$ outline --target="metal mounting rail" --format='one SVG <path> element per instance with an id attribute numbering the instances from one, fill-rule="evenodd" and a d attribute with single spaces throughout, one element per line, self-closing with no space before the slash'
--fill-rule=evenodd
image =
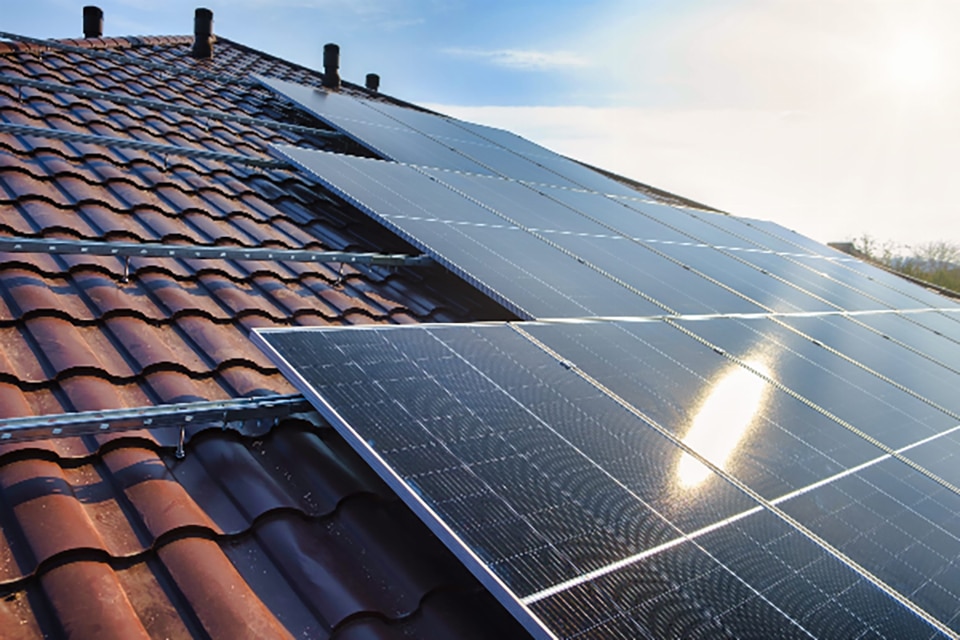
<path id="1" fill-rule="evenodd" d="M 259 158 L 250 156 L 141 141 L 131 139 L 80 133 L 64 130 L 7 123 L 0 123 L 0 133 L 8 133 L 16 135 L 25 135 L 100 145 L 105 147 L 126 148 L 168 155 L 207 159 L 242 164 L 264 168 L 285 169 L 293 169 L 289 163 L 266 158 Z"/>
<path id="2" fill-rule="evenodd" d="M 71 45 L 56 41 L 31 37 L 4 31 L 0 31 L 0 38 L 8 40 L 41 46 L 51 49 L 82 54 L 89 57 L 104 58 L 132 64 L 147 69 L 157 70 L 179 75 L 188 75 L 202 79 L 215 80 L 250 87 L 260 86 L 249 78 L 220 73 L 205 71 L 188 67 L 150 61 L 139 57 L 126 55 L 116 51 Z"/>
<path id="3" fill-rule="evenodd" d="M 218 120 L 235 122 L 280 130 L 285 130 L 336 139 L 343 138 L 342 133 L 324 130 L 311 127 L 286 123 L 212 110 L 208 110 L 122 95 L 48 82 L 39 81 L 21 77 L 0 74 L 0 84 L 30 87 L 50 91 L 54 91 L 122 104 L 136 105 L 158 110 L 164 110 Z"/>
<path id="4" fill-rule="evenodd" d="M 303 396 L 291 394 L 217 401 L 207 401 L 134 408 L 0 419 L 0 443 L 72 436 L 93 435 L 143 429 L 211 425 L 255 435 L 260 434 L 274 425 L 276 421 L 294 414 L 313 412 L 313 408 Z"/>
<path id="5" fill-rule="evenodd" d="M 253 248 L 145 243 L 129 243 L 37 238 L 0 237 L 0 251 L 23 253 L 66 254 L 79 254 L 124 257 L 148 257 L 194 259 L 219 259 L 360 264 L 383 266 L 425 266 L 433 264 L 433 259 L 426 255 L 412 256 L 404 254 L 385 254 L 366 252 L 319 251 L 296 249 Z"/>

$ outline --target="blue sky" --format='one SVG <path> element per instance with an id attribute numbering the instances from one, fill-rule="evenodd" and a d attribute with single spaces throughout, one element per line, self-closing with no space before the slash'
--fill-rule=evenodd
<path id="1" fill-rule="evenodd" d="M 822 241 L 849 239 L 864 233 L 907 244 L 943 239 L 960 242 L 953 195 L 960 136 L 960 79 L 955 62 L 960 52 L 950 26 L 960 24 L 960 2 L 943 0 L 601 0 L 589 3 L 564 0 L 521 2 L 449 0 L 239 0 L 205 2 L 214 12 L 216 33 L 319 70 L 326 41 L 341 44 L 343 77 L 360 83 L 368 71 L 382 75 L 382 91 L 458 116 L 514 130 L 555 150 L 738 214 L 774 220 Z M 103 1 L 106 35 L 191 34 L 195 2 L 146 0 Z M 2 29 L 39 37 L 77 37 L 81 30 L 81 2 L 35 0 L 5 5 Z"/>

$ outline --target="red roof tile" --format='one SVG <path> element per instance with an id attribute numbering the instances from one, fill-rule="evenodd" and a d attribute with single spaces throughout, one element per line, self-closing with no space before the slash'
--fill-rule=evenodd
<path id="1" fill-rule="evenodd" d="M 185 460 L 173 456 L 180 430 L 163 428 L 0 444 L 0 626 L 4 637 L 206 637 L 471 638 L 523 635 L 516 624 L 331 428 L 292 417 L 245 436 L 207 424 L 188 428 Z M 0 253 L 0 418 L 290 393 L 294 389 L 247 338 L 252 327 L 495 318 L 505 313 L 436 266 L 416 271 L 286 262 L 195 260 Z M 0 235 L 92 240 L 400 252 L 412 249 L 299 174 L 99 145 L 2 134 L 0 138 Z M 315 136 L 85 98 L 64 92 L 0 86 L 0 118 L 9 122 L 264 157 L 271 142 L 323 147 L 328 141 Z M 35 46 L 0 42 L 0 72 L 197 107 L 323 126 L 261 89 L 182 75 L 139 71 L 135 63 L 48 48 L 39 58 Z M 74 40 L 77 46 L 226 74 L 261 73 L 316 84 L 319 74 L 221 39 L 212 62 L 197 62 L 188 55 L 192 37 Z"/>

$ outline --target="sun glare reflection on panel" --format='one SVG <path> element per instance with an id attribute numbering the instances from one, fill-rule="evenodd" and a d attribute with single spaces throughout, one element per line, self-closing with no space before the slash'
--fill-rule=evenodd
<path id="1" fill-rule="evenodd" d="M 716 466 L 724 468 L 728 460 L 750 428 L 764 403 L 770 386 L 765 380 L 748 369 L 733 363 L 708 391 L 683 439 L 685 443 Z M 688 453 L 683 453 L 677 464 L 676 474 L 679 487 L 690 488 L 697 486 L 707 479 L 711 473 L 708 467 Z M 747 366 L 765 375 L 767 371 L 764 365 L 757 361 L 746 361 Z"/>

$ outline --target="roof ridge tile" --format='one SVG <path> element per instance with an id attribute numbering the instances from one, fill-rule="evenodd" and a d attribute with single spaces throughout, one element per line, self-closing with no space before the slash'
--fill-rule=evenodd
<path id="1" fill-rule="evenodd" d="M 77 38 L 51 39 L 52 43 L 93 50 L 110 49 L 130 49 L 163 45 L 183 45 L 192 44 L 194 37 L 188 35 L 174 36 L 137 36 L 94 38 Z M 49 51 L 50 47 L 40 43 L 33 43 L 18 41 L 1 41 L 0 46 L 0 55 L 8 53 L 30 53 L 40 51 Z"/>

